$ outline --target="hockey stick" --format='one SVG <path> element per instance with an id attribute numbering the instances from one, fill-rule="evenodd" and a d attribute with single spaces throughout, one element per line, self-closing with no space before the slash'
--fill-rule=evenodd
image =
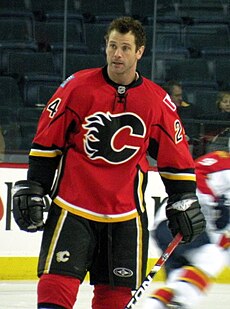
<path id="1" fill-rule="evenodd" d="M 130 309 L 134 308 L 134 307 L 145 291 L 149 286 L 151 282 L 154 277 L 165 263 L 174 250 L 178 245 L 182 239 L 183 238 L 181 234 L 179 232 L 173 239 L 170 243 L 166 249 L 157 261 L 156 263 L 145 278 L 143 282 L 133 295 L 129 302 L 124 309 Z"/>

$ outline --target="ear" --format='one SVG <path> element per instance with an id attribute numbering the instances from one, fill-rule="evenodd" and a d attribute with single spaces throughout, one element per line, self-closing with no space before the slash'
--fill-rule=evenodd
<path id="1" fill-rule="evenodd" d="M 144 46 L 141 46 L 137 51 L 136 53 L 138 61 L 140 59 L 141 59 L 142 56 L 144 52 L 145 48 Z"/>

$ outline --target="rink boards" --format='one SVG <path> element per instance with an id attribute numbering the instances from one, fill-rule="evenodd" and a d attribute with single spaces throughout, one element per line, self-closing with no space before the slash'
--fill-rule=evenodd
<path id="1" fill-rule="evenodd" d="M 36 273 L 37 263 L 38 257 L 0 257 L 0 280 L 36 280 L 37 278 Z M 228 284 L 230 283 L 230 267 L 224 269 L 215 281 L 215 283 Z M 164 273 L 161 269 L 154 279 L 154 281 L 164 281 Z M 148 271 L 153 266 L 157 259 L 158 258 L 149 258 L 148 265 Z M 88 274 L 85 280 L 88 281 Z"/>
<path id="2" fill-rule="evenodd" d="M 28 233 L 19 230 L 12 216 L 12 195 L 11 190 L 15 181 L 23 179 L 26 179 L 27 167 L 26 165 L 7 165 L 1 164 L 0 167 L 1 172 L 0 187 L 0 238 L 1 242 L 0 249 L 0 280 L 32 280 L 36 279 L 36 272 L 39 249 L 42 232 L 32 233 Z M 157 172 L 151 171 L 149 174 L 149 183 L 146 192 L 146 200 L 150 221 L 150 227 L 153 223 L 154 213 L 155 209 L 161 200 L 166 196 L 163 185 Z M 159 251 L 151 241 L 149 257 L 148 270 L 152 267 L 159 256 Z M 230 283 L 230 268 L 225 268 L 215 282 L 220 283 Z M 157 281 L 162 281 L 164 277 L 164 272 L 160 270 L 155 279 Z M 88 275 L 85 279 L 88 280 Z"/>

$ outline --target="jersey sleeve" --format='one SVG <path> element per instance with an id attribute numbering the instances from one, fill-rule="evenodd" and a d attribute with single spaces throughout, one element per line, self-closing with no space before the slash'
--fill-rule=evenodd
<path id="1" fill-rule="evenodd" d="M 197 186 L 200 192 L 207 194 L 212 195 L 214 199 L 218 198 L 218 197 L 223 195 L 230 196 L 230 156 L 228 152 L 222 151 L 217 151 L 206 154 L 195 161 L 196 165 Z"/>
<path id="2" fill-rule="evenodd" d="M 60 86 L 52 97 L 47 104 L 42 113 L 38 125 L 37 131 L 35 136 L 33 140 L 33 146 L 31 150 L 30 155 L 43 156 L 48 156 L 48 157 L 60 155 L 64 148 L 68 146 L 65 142 L 70 143 L 71 141 L 70 136 L 67 136 L 70 131 L 76 130 L 78 119 L 76 113 L 70 108 L 73 94 L 73 88 L 70 83 L 70 85 L 63 88 Z M 41 148 L 41 146 L 45 149 L 39 153 L 36 152 L 37 147 Z M 46 152 L 46 149 L 50 151 Z"/>
<path id="3" fill-rule="evenodd" d="M 65 152 L 71 145 L 71 136 L 76 133 L 78 118 L 75 112 L 71 109 L 70 105 L 72 98 L 73 87 L 71 85 L 72 81 L 69 81 L 67 85 L 60 86 L 51 98 L 44 109 L 39 120 L 37 130 L 32 143 L 32 147 L 29 154 L 29 162 L 28 179 L 36 181 L 42 184 L 46 192 L 49 192 L 54 178 L 55 172 L 59 164 L 61 158 Z"/>
<path id="4" fill-rule="evenodd" d="M 149 149 L 151 155 L 152 150 L 157 161 L 157 166 L 168 195 L 189 192 L 196 192 L 196 181 L 194 161 L 190 152 L 186 138 L 184 128 L 176 110 L 176 106 L 171 101 L 169 95 L 164 93 L 163 99 L 159 99 L 159 107 L 158 113 L 159 115 L 156 123 L 152 127 L 150 146 L 153 150 Z"/>
<path id="5" fill-rule="evenodd" d="M 209 158 L 208 160 L 206 155 L 205 157 L 199 158 L 199 159 L 195 161 L 197 185 L 198 190 L 203 194 L 211 196 L 213 199 L 214 200 L 215 199 L 215 195 L 211 188 L 208 185 L 207 179 L 210 171 L 208 171 L 209 167 L 210 166 L 216 163 L 217 161 Z"/>

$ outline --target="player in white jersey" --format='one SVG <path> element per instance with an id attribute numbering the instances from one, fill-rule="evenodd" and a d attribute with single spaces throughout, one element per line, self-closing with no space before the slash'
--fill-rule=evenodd
<path id="1" fill-rule="evenodd" d="M 197 194 L 199 201 L 207 220 L 207 227 L 206 231 L 189 244 L 183 244 L 179 245 L 165 264 L 166 280 L 165 285 L 157 290 L 153 291 L 146 300 L 142 309 L 151 309 L 180 308 L 187 309 L 196 308 L 208 291 L 211 284 L 225 266 L 229 265 L 230 257 L 230 155 L 229 150 L 222 147 L 223 151 L 213 151 L 196 159 Z M 168 227 L 164 211 L 167 200 L 167 197 L 156 214 L 155 224 L 152 235 L 163 252 L 172 238 Z"/>

